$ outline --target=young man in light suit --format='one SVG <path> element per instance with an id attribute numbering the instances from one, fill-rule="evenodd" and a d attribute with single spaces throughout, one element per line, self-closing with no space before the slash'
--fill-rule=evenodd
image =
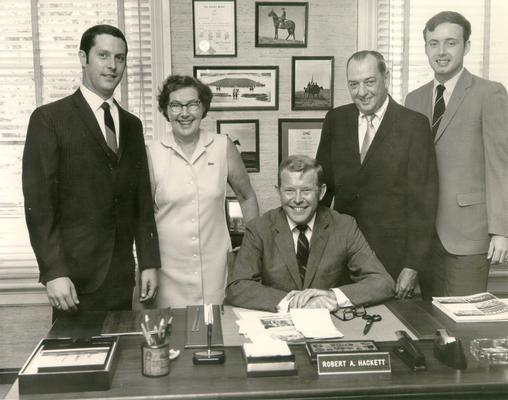
<path id="1" fill-rule="evenodd" d="M 446 296 L 465 295 L 486 291 L 490 264 L 506 261 L 508 256 L 508 97 L 505 89 L 501 84 L 475 76 L 463 67 L 464 56 L 470 51 L 471 24 L 459 13 L 446 11 L 436 15 L 428 21 L 424 29 L 425 51 L 434 74 L 434 80 L 408 94 L 405 105 L 426 115 L 432 124 L 439 176 L 439 193 L 435 235 L 433 240 L 428 279 L 432 296 Z"/>
<path id="2" fill-rule="evenodd" d="M 31 116 L 24 149 L 22 173 L 26 220 L 31 242 L 40 269 L 40 280 L 46 287 L 48 298 L 53 310 L 53 318 L 72 312 L 87 310 L 108 310 L 131 309 L 134 281 L 133 241 L 136 240 L 136 250 L 141 278 L 141 302 L 151 299 L 157 292 L 156 268 L 160 268 L 158 238 L 154 219 L 150 185 L 141 120 L 120 107 L 113 97 L 114 91 L 121 80 L 126 66 L 127 44 L 122 32 L 111 25 L 97 25 L 87 30 L 82 36 L 79 53 L 83 76 L 82 85 L 74 94 L 36 109 Z"/>
<path id="3" fill-rule="evenodd" d="M 279 191 L 281 207 L 271 210 L 247 224 L 246 232 L 232 272 L 229 277 L 226 292 L 228 303 L 247 308 L 274 311 L 290 308 L 326 308 L 332 312 L 344 307 L 355 305 L 378 303 L 393 296 L 394 282 L 369 246 L 352 217 L 340 214 L 318 204 L 326 190 L 322 167 L 317 161 L 305 156 L 295 155 L 282 162 L 279 171 L 280 186 Z"/>

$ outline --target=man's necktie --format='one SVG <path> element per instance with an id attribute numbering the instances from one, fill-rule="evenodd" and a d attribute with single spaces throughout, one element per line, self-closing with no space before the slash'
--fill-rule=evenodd
<path id="1" fill-rule="evenodd" d="M 372 141 L 375 132 L 374 131 L 373 120 L 375 116 L 375 114 L 370 114 L 372 115 L 365 115 L 362 117 L 366 118 L 367 123 L 367 127 L 360 151 L 360 160 L 362 164 L 364 160 Z"/>
<path id="2" fill-rule="evenodd" d="M 299 233 L 297 245 L 297 251 L 296 255 L 299 268 L 299 273 L 303 283 L 304 281 L 306 271 L 306 267 L 309 254 L 309 243 L 307 238 L 305 235 L 308 225 L 297 225 L 297 229 L 299 230 Z"/>
<path id="3" fill-rule="evenodd" d="M 436 136 L 442 117 L 445 111 L 445 103 L 443 95 L 446 86 L 439 84 L 437 88 L 436 100 L 435 100 L 433 116 L 432 123 L 432 130 L 434 137 Z"/>
<path id="4" fill-rule="evenodd" d="M 106 133 L 106 141 L 109 148 L 116 154 L 118 149 L 117 142 L 114 122 L 110 111 L 110 107 L 109 103 L 105 102 L 100 106 L 104 111 L 104 117 Z"/>

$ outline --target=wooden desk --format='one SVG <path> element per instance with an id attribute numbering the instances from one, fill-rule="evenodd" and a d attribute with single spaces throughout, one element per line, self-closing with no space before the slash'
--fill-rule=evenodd
<path id="1" fill-rule="evenodd" d="M 315 365 L 311 364 L 303 346 L 291 346 L 297 361 L 298 375 L 286 377 L 246 378 L 244 364 L 239 347 L 226 347 L 226 364 L 216 366 L 193 366 L 192 361 L 192 350 L 184 350 L 185 310 L 174 310 L 173 332 L 171 338 L 171 347 L 183 350 L 179 358 L 172 361 L 170 375 L 160 378 L 149 378 L 141 376 L 140 353 L 141 337 L 122 337 L 120 343 L 120 356 L 112 387 L 109 391 L 22 396 L 21 399 L 82 399 L 111 398 L 139 399 L 212 398 L 342 398 L 346 399 L 371 398 L 375 399 L 402 398 L 465 399 L 508 398 L 508 367 L 492 368 L 485 367 L 473 360 L 467 350 L 468 369 L 463 371 L 453 370 L 438 362 L 432 354 L 432 343 L 428 341 L 419 343 L 427 358 L 428 372 L 411 372 L 396 356 L 392 357 L 392 373 L 327 376 L 318 376 Z M 425 308 L 430 311 L 436 322 L 449 329 L 451 333 L 464 339 L 465 348 L 469 349 L 469 338 L 483 336 L 496 337 L 506 335 L 508 323 L 455 325 L 445 316 L 433 311 L 430 305 L 419 304 L 418 312 L 413 315 L 413 322 L 417 325 Z M 91 334 L 99 333 L 104 314 L 95 314 L 75 322 L 71 330 L 67 320 L 58 321 L 49 336 L 81 333 Z M 418 304 L 405 301 L 395 301 L 390 304 L 391 310 L 405 312 Z M 19 399 L 17 380 L 7 395 L 6 399 Z M 381 350 L 389 351 L 394 343 L 378 343 Z M 85 326 L 83 330 L 77 326 Z"/>

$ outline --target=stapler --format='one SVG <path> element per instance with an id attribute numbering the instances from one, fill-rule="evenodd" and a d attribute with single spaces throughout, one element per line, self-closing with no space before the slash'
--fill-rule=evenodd
<path id="1" fill-rule="evenodd" d="M 439 361 L 452 368 L 462 370 L 467 368 L 467 362 L 460 339 L 450 336 L 446 330 L 446 329 L 438 329 L 436 332 L 433 351 L 435 356 Z"/>
<path id="2" fill-rule="evenodd" d="M 397 343 L 393 349 L 393 353 L 399 357 L 406 365 L 414 371 L 423 371 L 427 370 L 427 367 L 425 357 L 417 345 L 415 341 L 414 342 L 405 330 L 400 330 L 395 332 L 398 339 Z"/>

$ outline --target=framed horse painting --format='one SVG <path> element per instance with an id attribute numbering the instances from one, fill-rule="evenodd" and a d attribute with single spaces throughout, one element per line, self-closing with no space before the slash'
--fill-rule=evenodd
<path id="1" fill-rule="evenodd" d="M 242 120 L 217 120 L 217 133 L 227 135 L 235 145 L 241 156 L 243 162 L 248 172 L 260 172 L 259 141 L 259 120 Z"/>
<path id="2" fill-rule="evenodd" d="M 308 27 L 308 2 L 255 2 L 255 47 L 307 47 Z"/>
<path id="3" fill-rule="evenodd" d="M 333 108 L 334 76 L 334 56 L 317 56 L 315 57 L 292 57 L 292 87 L 291 98 L 292 110 L 328 110 Z"/>

